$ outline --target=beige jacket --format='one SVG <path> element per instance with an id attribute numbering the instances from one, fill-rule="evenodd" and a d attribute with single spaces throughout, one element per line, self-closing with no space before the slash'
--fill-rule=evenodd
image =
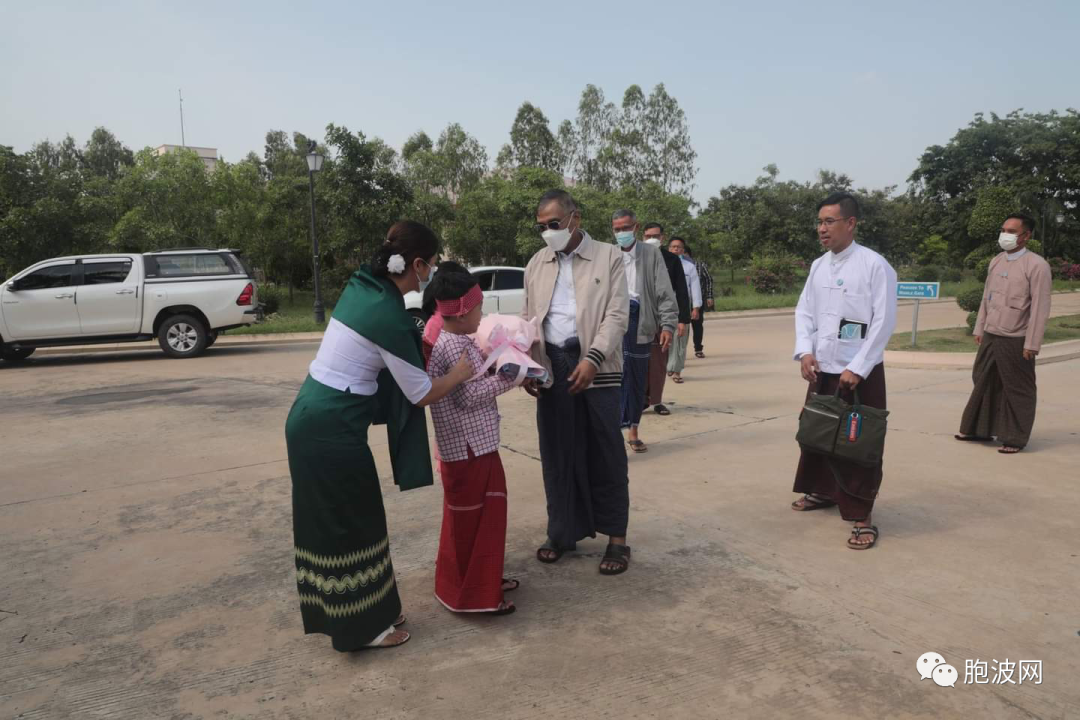
<path id="1" fill-rule="evenodd" d="M 582 348 L 582 357 L 596 366 L 598 370 L 591 388 L 621 386 L 623 364 L 622 343 L 629 322 L 629 296 L 620 249 L 614 245 L 596 242 L 583 231 L 584 238 L 572 261 L 576 308 L 576 323 L 578 338 Z M 531 258 L 525 270 L 525 298 L 522 316 L 527 319 L 537 318 L 542 329 L 549 310 L 559 268 L 555 252 L 546 246 Z M 552 377 L 552 369 L 541 332 L 541 341 L 531 349 L 534 359 L 545 367 Z"/>
<path id="2" fill-rule="evenodd" d="M 991 261 L 982 301 L 974 330 L 975 336 L 982 336 L 984 332 L 1000 336 L 1025 338 L 1024 349 L 1036 352 L 1040 350 L 1050 310 L 1052 283 L 1050 267 L 1044 259 L 1029 250 L 1016 260 L 1009 261 L 1004 251 Z"/>

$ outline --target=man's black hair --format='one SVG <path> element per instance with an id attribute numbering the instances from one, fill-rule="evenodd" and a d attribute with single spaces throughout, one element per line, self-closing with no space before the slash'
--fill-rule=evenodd
<path id="1" fill-rule="evenodd" d="M 1035 227 L 1035 220 L 1030 216 L 1021 212 L 1018 212 L 1007 215 L 1006 219 L 1016 219 L 1021 220 L 1024 230 L 1030 233 L 1034 231 Z"/>
<path id="2" fill-rule="evenodd" d="M 643 229 L 643 232 L 651 229 L 656 228 L 660 229 L 662 235 L 664 232 L 664 227 L 660 223 L 652 222 L 645 225 Z"/>
<path id="3" fill-rule="evenodd" d="M 861 212 L 859 202 L 852 194 L 845 192 L 834 192 L 819 203 L 816 208 L 819 212 L 825 206 L 839 205 L 845 218 L 849 217 L 853 217 L 857 219 L 861 218 Z"/>
<path id="4" fill-rule="evenodd" d="M 559 189 L 552 189 L 543 194 L 538 203 L 536 212 L 538 212 L 547 205 L 553 202 L 557 202 L 564 213 L 569 214 L 578 210 L 577 205 L 572 196 L 567 191 Z"/>

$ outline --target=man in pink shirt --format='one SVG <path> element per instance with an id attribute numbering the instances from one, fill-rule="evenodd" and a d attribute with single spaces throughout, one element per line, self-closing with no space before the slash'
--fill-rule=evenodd
<path id="1" fill-rule="evenodd" d="M 974 388 L 963 415 L 957 441 L 989 441 L 996 437 L 1002 444 L 999 453 L 1016 454 L 1028 444 L 1035 417 L 1036 405 L 1035 359 L 1040 350 L 1050 310 L 1052 282 L 1048 262 L 1026 248 L 1035 226 L 1031 217 L 1020 212 L 1008 216 L 1001 228 L 999 244 L 1003 251 L 991 262 L 974 332 L 975 340 L 979 345 L 973 371 Z"/>

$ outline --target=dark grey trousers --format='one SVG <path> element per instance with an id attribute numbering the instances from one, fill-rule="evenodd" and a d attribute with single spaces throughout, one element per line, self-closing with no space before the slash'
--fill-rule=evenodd
<path id="1" fill-rule="evenodd" d="M 547 351 L 553 367 L 553 386 L 543 391 L 537 406 L 537 422 L 548 515 L 548 538 L 558 549 L 573 550 L 578 540 L 598 534 L 620 537 L 626 535 L 629 509 L 628 462 L 620 426 L 620 387 L 595 388 L 571 396 L 567 379 L 579 361 L 581 348 L 561 349 L 549 345 Z"/>

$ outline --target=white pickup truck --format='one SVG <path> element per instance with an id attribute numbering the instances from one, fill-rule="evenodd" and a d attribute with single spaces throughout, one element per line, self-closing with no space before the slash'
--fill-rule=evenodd
<path id="1" fill-rule="evenodd" d="M 172 358 L 195 357 L 216 341 L 219 332 L 257 322 L 262 317 L 253 273 L 235 250 L 176 249 L 142 254 L 123 253 L 56 258 L 36 263 L 0 285 L 0 359 L 11 363 L 23 360 L 40 347 L 115 343 L 157 339 L 163 351 Z"/>

